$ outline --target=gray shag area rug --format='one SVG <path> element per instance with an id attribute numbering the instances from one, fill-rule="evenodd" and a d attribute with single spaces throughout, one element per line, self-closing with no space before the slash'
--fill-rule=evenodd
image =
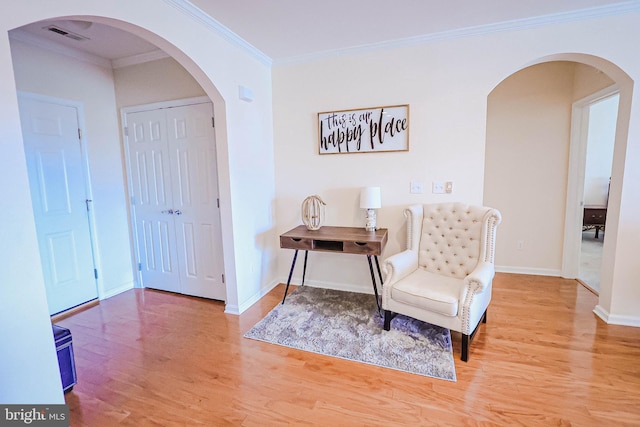
<path id="1" fill-rule="evenodd" d="M 285 303 L 277 305 L 271 312 L 243 336 L 249 338 L 298 349 L 451 381 L 457 381 L 449 330 L 400 315 L 393 319 L 390 331 L 383 331 L 383 318 L 378 314 L 374 296 L 369 294 L 356 293 L 303 286 L 287 296 Z"/>

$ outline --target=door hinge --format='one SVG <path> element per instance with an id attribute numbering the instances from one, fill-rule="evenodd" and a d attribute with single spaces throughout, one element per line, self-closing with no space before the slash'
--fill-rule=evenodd
<path id="1" fill-rule="evenodd" d="M 78 130 L 78 137 L 80 141 L 82 138 L 82 131 L 79 127 Z"/>
<path id="2" fill-rule="evenodd" d="M 98 270 L 94 268 L 94 276 L 97 281 L 98 278 Z"/>
<path id="3" fill-rule="evenodd" d="M 126 125 L 124 128 L 124 134 L 125 136 L 129 136 L 128 128 Z"/>
<path id="4" fill-rule="evenodd" d="M 88 213 L 90 211 L 90 207 L 89 203 L 93 202 L 92 201 L 91 199 L 86 199 L 85 201 L 86 205 L 86 209 Z"/>
<path id="5" fill-rule="evenodd" d="M 140 263 L 138 263 L 138 271 L 142 271 L 142 264 Z"/>
<path id="6" fill-rule="evenodd" d="M 212 127 L 216 128 L 215 127 L 215 119 L 216 118 L 212 117 Z"/>
<path id="7" fill-rule="evenodd" d="M 225 283 L 225 276 L 226 275 L 222 274 L 222 283 Z"/>
<path id="8" fill-rule="evenodd" d="M 220 208 L 220 200 L 221 199 L 217 198 L 217 207 Z"/>

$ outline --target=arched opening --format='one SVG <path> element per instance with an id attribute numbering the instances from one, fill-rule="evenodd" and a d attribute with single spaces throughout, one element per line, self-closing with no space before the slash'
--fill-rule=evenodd
<path id="1" fill-rule="evenodd" d="M 226 136 L 225 101 L 211 80 L 193 60 L 165 39 L 140 27 L 117 20 L 94 16 L 67 17 L 38 22 L 36 27 L 41 28 L 60 22 L 85 23 L 89 27 L 94 23 L 124 31 L 157 46 L 164 54 L 154 61 L 165 61 L 155 69 L 147 68 L 147 76 L 156 77 L 155 84 L 159 90 L 165 85 L 183 86 L 173 90 L 165 90 L 159 98 L 150 96 L 149 89 L 138 91 L 137 96 L 127 97 L 119 93 L 124 68 L 108 66 L 116 61 L 108 57 L 104 63 L 87 63 L 82 53 L 75 58 L 63 49 L 48 51 L 24 36 L 12 36 L 12 46 L 17 89 L 49 96 L 76 100 L 86 104 L 87 138 L 93 141 L 88 144 L 88 165 L 91 170 L 93 199 L 94 230 L 97 235 L 96 256 L 106 261 L 98 274 L 100 298 L 108 297 L 130 287 L 129 278 L 137 276 L 135 256 L 121 255 L 133 251 L 130 211 L 131 195 L 126 192 L 125 159 L 118 120 L 120 109 L 133 103 L 149 103 L 196 96 L 207 96 L 212 102 L 216 120 L 215 133 L 218 185 L 222 206 L 230 207 L 229 173 Z M 234 267 L 233 253 L 225 243 L 233 242 L 230 216 L 223 213 L 221 220 L 222 245 L 225 271 Z M 233 302 L 237 293 L 234 280 L 226 280 L 227 292 Z M 76 26 L 73 35 L 82 35 L 83 27 Z M 161 74 L 166 80 L 157 79 Z M 225 277 L 235 277 L 233 273 Z"/>
<path id="2" fill-rule="evenodd" d="M 561 276 L 572 278 L 578 277 L 567 267 L 579 251 L 582 213 L 582 196 L 576 187 L 578 170 L 571 164 L 572 107 L 575 102 L 611 88 L 618 90 L 620 98 L 616 125 L 610 188 L 608 192 L 607 235 L 603 248 L 599 306 L 609 306 L 613 284 L 612 267 L 614 262 L 622 188 L 623 167 L 626 150 L 633 83 L 629 76 L 612 63 L 594 56 L 579 54 L 560 54 L 540 59 L 508 76 L 496 86 L 488 97 L 487 138 L 485 169 L 486 176 L 484 189 L 485 203 L 504 207 L 508 219 L 502 232 L 501 253 L 496 254 L 497 264 L 507 266 L 511 272 Z M 520 148 L 510 153 L 510 146 Z"/>

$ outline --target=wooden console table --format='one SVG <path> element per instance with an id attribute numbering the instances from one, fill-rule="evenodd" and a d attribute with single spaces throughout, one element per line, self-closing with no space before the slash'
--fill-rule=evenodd
<path id="1" fill-rule="evenodd" d="M 374 231 L 367 231 L 363 228 L 322 226 L 319 230 L 308 230 L 303 224 L 280 236 L 280 247 L 295 250 L 282 303 L 284 304 L 296 262 L 298 250 L 305 250 L 302 284 L 303 286 L 305 280 L 308 251 L 315 251 L 367 255 L 374 292 L 378 309 L 380 312 L 380 306 L 375 275 L 371 258 L 374 257 L 381 286 L 383 281 L 378 260 L 387 241 L 388 233 L 387 229 L 378 229 Z"/>

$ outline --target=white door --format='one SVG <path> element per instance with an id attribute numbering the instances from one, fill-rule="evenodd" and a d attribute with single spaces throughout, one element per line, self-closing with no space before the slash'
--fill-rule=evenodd
<path id="1" fill-rule="evenodd" d="M 223 300 L 226 296 L 222 275 L 223 268 L 222 257 L 214 131 L 212 124 L 212 104 L 205 103 L 129 113 L 125 114 L 128 131 L 130 177 L 142 280 L 145 286 L 197 296 Z"/>
<path id="2" fill-rule="evenodd" d="M 223 300 L 225 299 L 225 288 L 222 279 L 223 259 L 218 201 L 218 191 L 214 129 L 212 121 L 213 113 L 211 104 L 198 104 L 167 109 L 168 138 L 170 155 L 174 213 L 182 293 Z"/>
<path id="3" fill-rule="evenodd" d="M 137 254 L 141 269 L 143 282 L 146 286 L 168 291 L 181 292 L 178 267 L 174 221 L 172 216 L 171 163 L 169 156 L 166 120 L 164 110 L 154 110 L 127 114 L 129 152 L 130 188 L 134 203 L 135 226 L 137 237 Z"/>
<path id="4" fill-rule="evenodd" d="M 63 105 L 20 94 L 19 103 L 24 143 L 36 228 L 50 314 L 58 313 L 98 297 L 89 224 L 87 193 L 77 110 L 74 106 Z"/>

